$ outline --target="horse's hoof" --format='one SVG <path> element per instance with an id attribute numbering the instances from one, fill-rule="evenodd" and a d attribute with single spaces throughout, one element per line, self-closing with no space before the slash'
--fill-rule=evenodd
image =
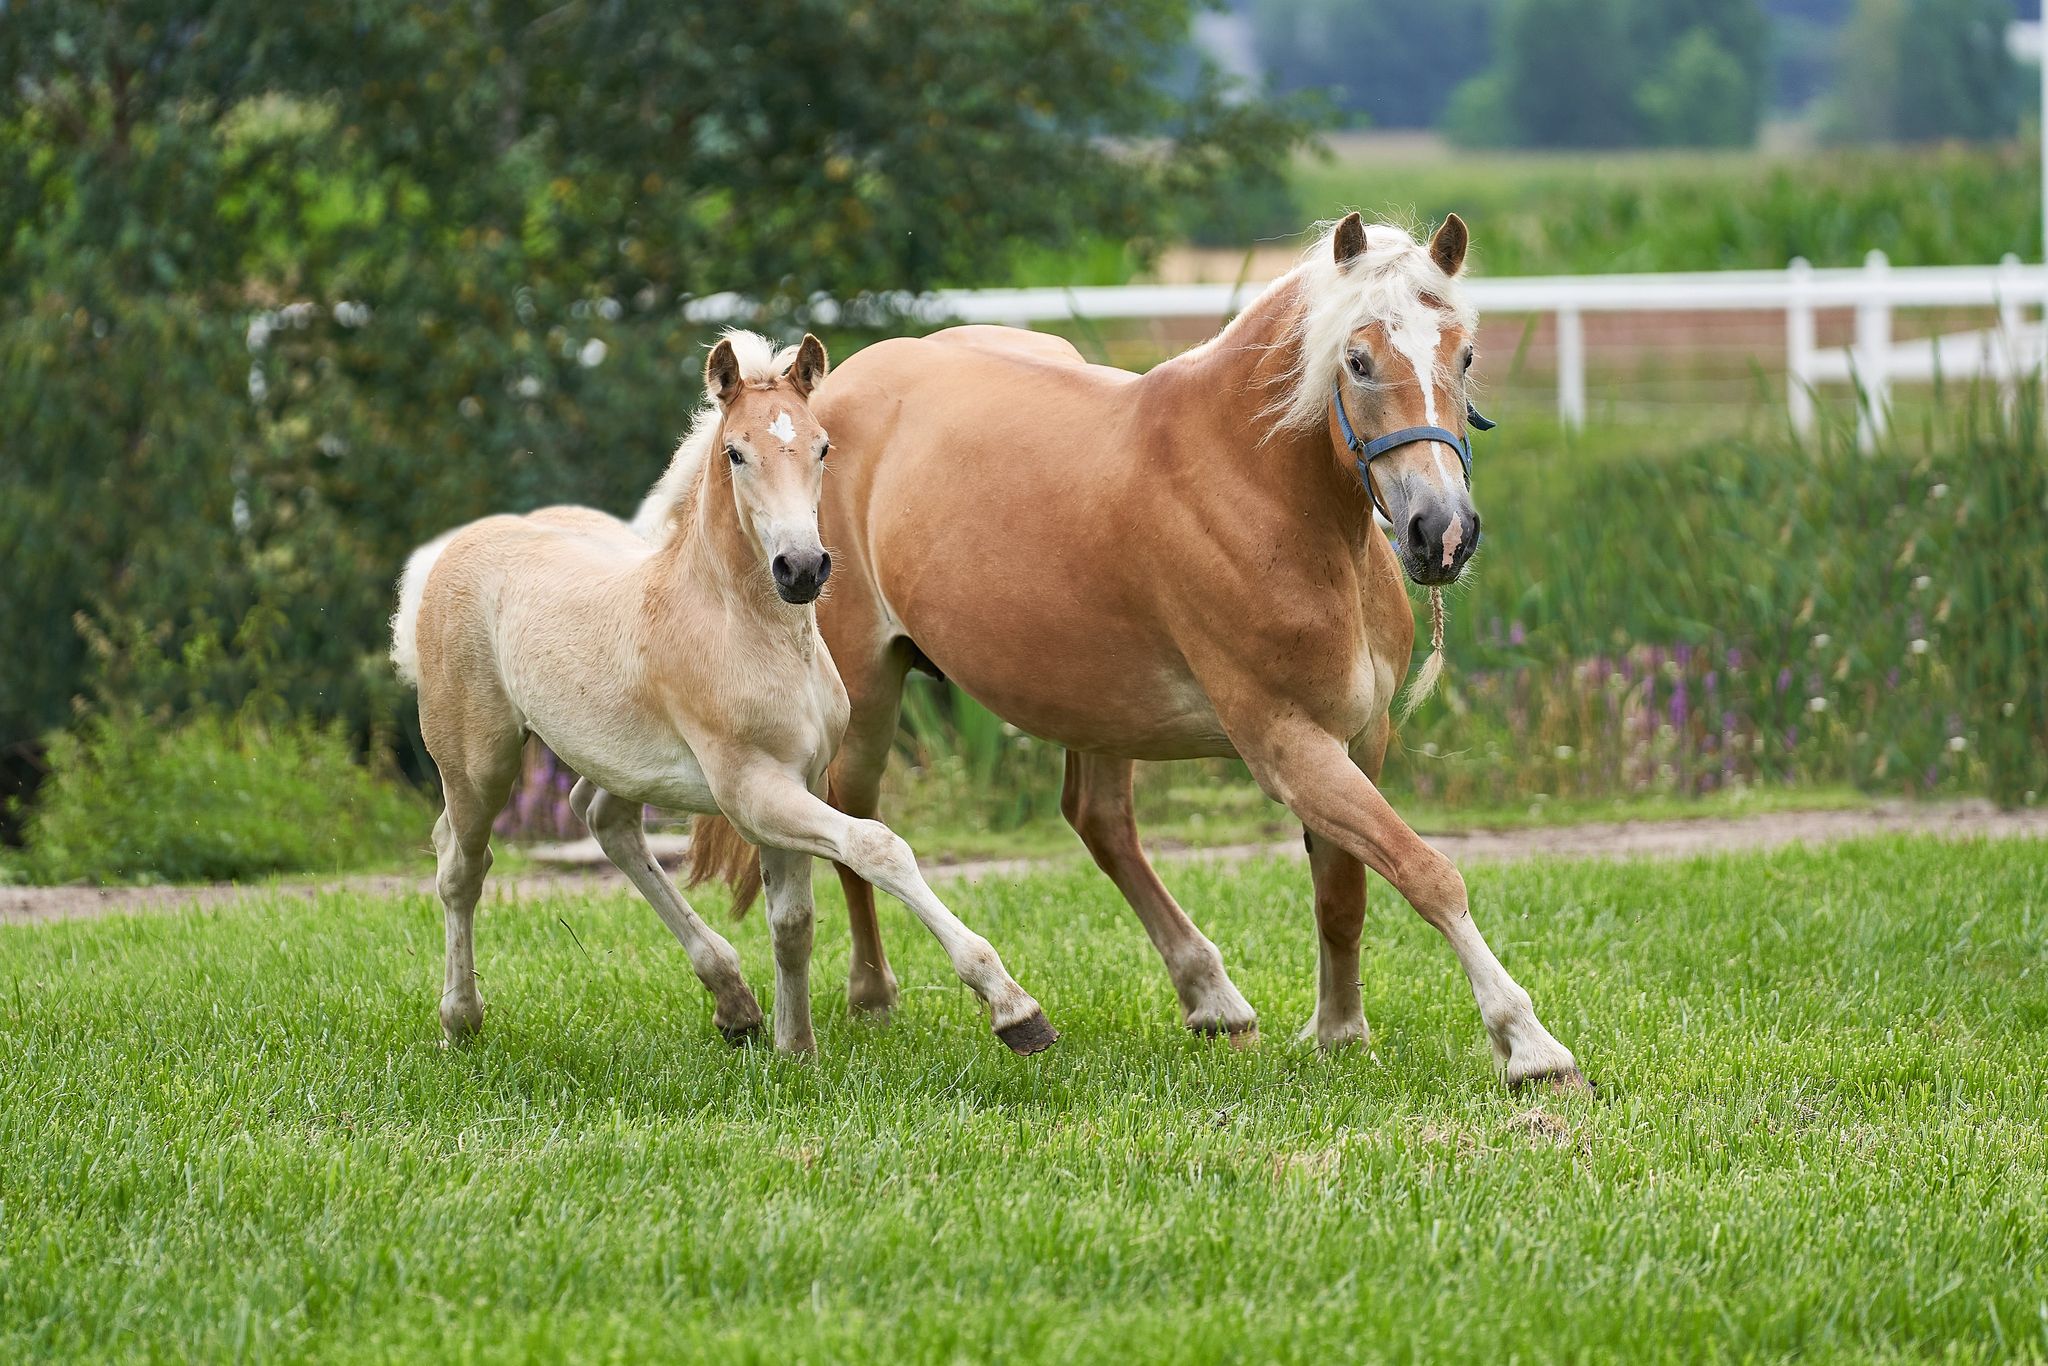
<path id="1" fill-rule="evenodd" d="M 1564 1071 L 1539 1074 L 1508 1083 L 1511 1094 L 1522 1095 L 1534 1090 L 1561 1096 L 1579 1096 L 1592 1097 L 1597 1094 L 1595 1087 L 1578 1068 L 1574 1067 Z"/>
<path id="2" fill-rule="evenodd" d="M 1052 1046 L 1060 1037 L 1041 1010 L 1019 1022 L 996 1031 L 998 1039 L 1017 1055 L 1028 1055 L 1040 1052 Z"/>
<path id="3" fill-rule="evenodd" d="M 756 1021 L 748 1024 L 736 1026 L 718 1025 L 717 1028 L 727 1043 L 735 1047 L 744 1047 L 758 1042 L 764 1032 L 761 1022 Z"/>

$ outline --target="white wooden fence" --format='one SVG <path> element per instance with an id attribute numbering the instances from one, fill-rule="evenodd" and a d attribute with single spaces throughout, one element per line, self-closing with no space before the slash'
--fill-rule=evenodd
<path id="1" fill-rule="evenodd" d="M 2026 321 L 2026 310 L 2048 303 L 2048 270 L 2008 255 L 1999 266 L 1892 268 L 1881 251 L 1871 251 L 1863 268 L 1817 269 L 1798 259 L 1784 270 L 1472 279 L 1466 292 L 1481 313 L 1555 316 L 1558 415 L 1567 425 L 1583 426 L 1588 412 L 1584 317 L 1594 313 L 1777 311 L 1785 316 L 1788 403 L 1795 428 L 1809 432 L 1815 419 L 1814 387 L 1825 382 L 1854 382 L 1862 391 L 1860 435 L 1867 445 L 1884 432 L 1895 380 L 1995 378 L 2008 389 L 2048 359 L 2041 324 Z M 1077 320 L 1225 320 L 1265 286 L 1248 284 L 954 290 L 873 300 L 872 306 L 933 321 L 997 323 L 1024 327 Z M 1999 323 L 1991 329 L 1899 343 L 1893 337 L 1894 309 L 1930 307 L 1995 307 Z M 1825 350 L 1816 344 L 1816 312 L 1826 309 L 1855 310 L 1855 345 Z M 688 308 L 693 319 L 709 322 L 744 320 L 753 306 L 739 295 L 722 295 L 696 300 Z M 848 312 L 826 301 L 813 301 L 812 315 L 827 325 Z"/>

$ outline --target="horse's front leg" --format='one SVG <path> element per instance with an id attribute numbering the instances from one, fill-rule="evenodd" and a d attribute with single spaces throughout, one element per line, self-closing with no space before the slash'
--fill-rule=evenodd
<path id="1" fill-rule="evenodd" d="M 1471 917 L 1464 880 L 1452 863 L 1403 822 L 1337 739 L 1304 721 L 1274 723 L 1238 745 L 1265 790 L 1299 816 L 1315 846 L 1326 840 L 1384 876 L 1451 945 L 1467 975 L 1491 1045 L 1511 1088 L 1546 1082 L 1561 1089 L 1588 1090 L 1572 1053 L 1545 1029 L 1534 1012 L 1530 997 L 1497 960 Z M 1355 939 L 1350 961 L 1355 971 Z"/>

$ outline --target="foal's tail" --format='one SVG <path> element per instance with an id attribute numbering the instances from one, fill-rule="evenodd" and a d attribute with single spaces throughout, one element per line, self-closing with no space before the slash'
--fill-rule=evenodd
<path id="1" fill-rule="evenodd" d="M 392 641 L 390 656 L 401 678 L 416 689 L 419 684 L 419 660 L 417 644 L 417 623 L 427 579 L 433 566 L 456 532 L 451 531 L 413 550 L 399 581 L 397 610 L 391 619 Z"/>
<path id="2" fill-rule="evenodd" d="M 693 888 L 712 879 L 722 880 L 733 890 L 733 918 L 742 918 L 762 891 L 762 875 L 759 853 L 725 817 L 717 815 L 698 815 L 692 825 L 686 886 Z"/>

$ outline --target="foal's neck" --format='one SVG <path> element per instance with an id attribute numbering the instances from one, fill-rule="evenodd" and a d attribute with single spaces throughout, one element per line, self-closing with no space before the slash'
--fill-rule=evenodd
<path id="1" fill-rule="evenodd" d="M 786 603 L 774 593 L 768 571 L 740 522 L 725 458 L 715 448 L 704 460 L 686 523 L 677 527 L 653 559 L 656 592 L 717 598 L 729 620 L 755 623 L 769 638 L 789 637 L 805 644 L 816 634 L 814 605 Z"/>

